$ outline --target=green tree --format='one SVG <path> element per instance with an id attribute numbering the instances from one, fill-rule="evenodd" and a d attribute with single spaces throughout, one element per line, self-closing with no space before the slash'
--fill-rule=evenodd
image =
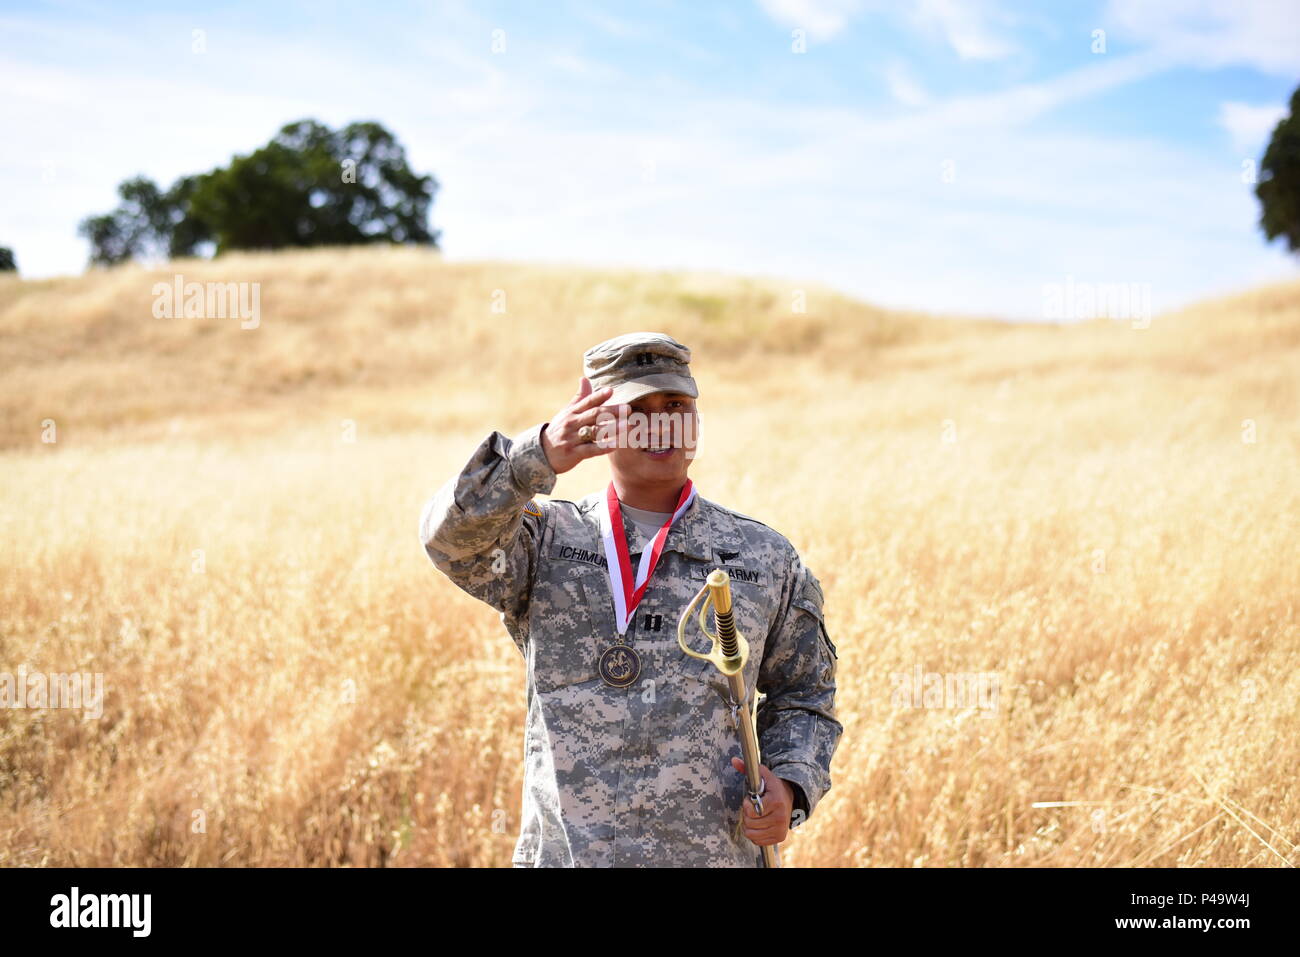
<path id="1" fill-rule="evenodd" d="M 1262 207 L 1260 225 L 1269 241 L 1285 236 L 1289 251 L 1300 251 L 1300 88 L 1296 89 L 1290 100 L 1290 114 L 1282 119 L 1277 125 L 1261 162 L 1259 180 L 1255 190 Z"/>
<path id="2" fill-rule="evenodd" d="M 7 247 L 0 247 L 0 272 L 17 271 L 15 258 L 11 249 Z"/>
<path id="3" fill-rule="evenodd" d="M 375 123 L 354 123 L 337 132 L 310 120 L 287 125 L 268 145 L 245 157 L 236 156 L 228 168 L 212 172 L 197 183 L 192 200 L 192 214 L 211 228 L 218 253 L 231 249 L 267 249 L 294 246 L 361 244 L 376 242 L 436 244 L 438 235 L 428 228 L 429 209 L 438 185 L 432 176 L 417 176 L 408 166 L 403 148 L 387 130 Z"/>
<path id="4" fill-rule="evenodd" d="M 117 187 L 121 203 L 112 213 L 88 217 L 79 225 L 79 234 L 91 241 L 91 263 L 99 265 L 110 265 L 134 258 L 193 255 L 198 245 L 209 238 L 206 228 L 189 214 L 189 201 L 196 177 L 182 177 L 166 193 L 150 180 L 141 176 L 124 182 Z"/>
<path id="5" fill-rule="evenodd" d="M 438 232 L 429 229 L 429 212 L 438 184 L 432 176 L 415 174 L 407 164 L 404 149 L 391 133 L 374 122 L 355 123 L 336 131 L 309 119 L 285 126 L 267 145 L 246 156 L 234 156 L 227 167 L 180 179 L 165 193 L 141 176 L 118 187 L 122 202 L 114 212 L 84 219 L 79 230 L 91 243 L 93 264 L 109 264 L 142 257 L 195 255 L 209 246 L 218 254 L 231 250 L 377 243 L 437 244 Z"/>

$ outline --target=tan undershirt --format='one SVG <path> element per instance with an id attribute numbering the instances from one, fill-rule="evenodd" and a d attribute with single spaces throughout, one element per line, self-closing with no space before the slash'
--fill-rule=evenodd
<path id="1" fill-rule="evenodd" d="M 641 534 L 641 541 L 634 546 L 629 542 L 630 554 L 634 554 L 642 550 L 647 542 L 651 541 L 661 528 L 671 518 L 672 512 L 661 513 L 639 509 L 620 503 L 623 513 L 634 525 Z"/>

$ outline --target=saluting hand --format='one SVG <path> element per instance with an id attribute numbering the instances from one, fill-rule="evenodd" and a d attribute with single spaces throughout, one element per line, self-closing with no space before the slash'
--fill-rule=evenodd
<path id="1" fill-rule="evenodd" d="M 792 789 L 788 783 L 774 774 L 767 766 L 759 764 L 760 777 L 765 783 L 765 792 L 762 796 L 763 814 L 758 815 L 747 795 L 742 800 L 742 809 L 745 837 L 758 846 L 779 845 L 787 836 L 794 803 Z M 732 766 L 741 773 L 746 773 L 743 759 L 732 757 Z"/>
<path id="2" fill-rule="evenodd" d="M 604 387 L 593 392 L 590 381 L 584 376 L 580 381 L 579 390 L 566 406 L 542 429 L 541 444 L 550 465 L 557 474 L 569 471 L 584 459 L 609 453 L 618 445 L 612 441 L 603 441 L 622 406 L 600 407 L 612 392 L 612 387 Z M 596 430 L 596 441 L 584 440 L 578 433 L 586 425 Z"/>

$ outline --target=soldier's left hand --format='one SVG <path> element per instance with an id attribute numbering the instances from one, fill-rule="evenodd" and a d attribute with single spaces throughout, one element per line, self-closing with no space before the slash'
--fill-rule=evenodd
<path id="1" fill-rule="evenodd" d="M 747 795 L 742 800 L 742 810 L 745 836 L 756 845 L 763 846 L 780 844 L 787 836 L 794 803 L 792 790 L 789 784 L 774 774 L 767 766 L 760 764 L 759 771 L 766 788 L 762 798 L 763 814 L 759 817 Z M 732 766 L 742 774 L 746 773 L 743 759 L 732 757 Z"/>

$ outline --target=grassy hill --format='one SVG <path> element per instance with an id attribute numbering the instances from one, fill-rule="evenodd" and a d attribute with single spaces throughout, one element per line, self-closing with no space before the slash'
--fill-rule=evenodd
<path id="1" fill-rule="evenodd" d="M 44 282 L 0 281 L 0 327 L 3 331 L 4 405 L 0 438 L 9 447 L 30 443 L 33 419 L 62 418 L 81 437 L 214 413 L 280 410 L 339 396 L 404 389 L 431 395 L 442 389 L 495 390 L 576 381 L 584 348 L 623 329 L 671 327 L 725 369 L 753 355 L 868 355 L 888 346 L 967 333 L 963 325 L 886 312 L 821 289 L 809 289 L 809 314 L 792 313 L 792 288 L 767 281 L 698 275 L 550 269 L 509 264 L 448 264 L 426 250 L 358 250 L 229 256 L 218 262 L 183 260 L 158 271 L 129 267 Z M 151 289 L 180 273 L 186 281 L 259 283 L 261 323 L 242 330 L 238 319 L 155 319 Z"/>
<path id="2" fill-rule="evenodd" d="M 1300 766 L 1300 563 L 1300 282 L 1266 288 L 1156 317 L 1148 329 L 1106 319 L 1064 326 L 961 320 L 878 309 L 818 286 L 709 274 L 446 262 L 426 251 L 374 249 L 237 256 L 36 282 L 0 278 L 0 528 L 0 669 L 103 672 L 104 716 L 90 721 L 68 711 L 9 710 L 0 729 L 0 864 L 506 864 L 518 829 L 524 667 L 494 614 L 441 579 L 418 547 L 418 508 L 492 428 L 511 434 L 550 417 L 575 390 L 585 347 L 628 330 L 663 330 L 692 346 L 705 432 L 692 474 L 705 496 L 767 521 L 792 540 L 825 587 L 828 629 L 838 648 L 842 739 L 827 799 L 785 850 L 790 865 L 1276 865 L 1298 862 L 1300 798 L 1289 769 Z M 154 318 L 152 288 L 180 273 L 188 280 L 260 283 L 260 320 Z M 897 677 L 919 667 L 924 673 L 994 675 L 997 709 L 902 707 L 892 699 Z M 598 459 L 562 477 L 555 496 L 582 496 L 608 479 Z"/>

